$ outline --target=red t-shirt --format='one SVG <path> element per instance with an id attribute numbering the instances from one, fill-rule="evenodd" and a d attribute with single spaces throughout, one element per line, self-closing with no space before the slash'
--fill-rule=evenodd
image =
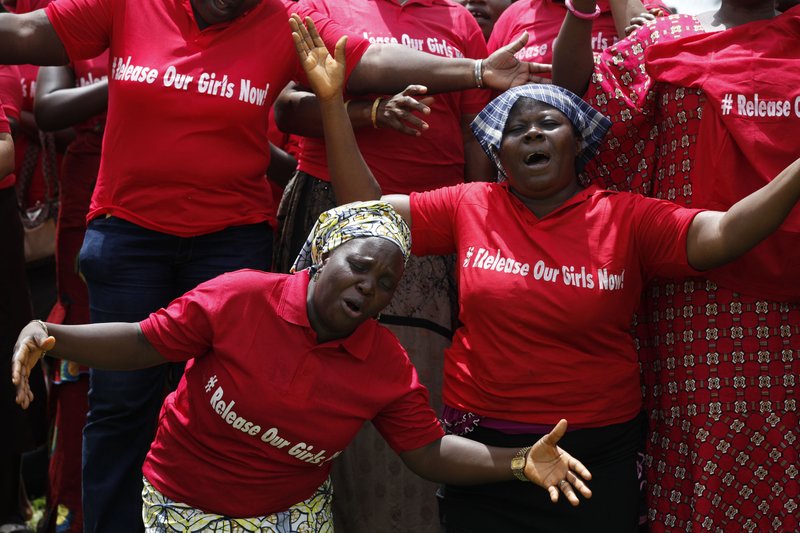
<path id="1" fill-rule="evenodd" d="M 510 43 L 521 35 L 524 31 L 528 31 L 529 39 L 526 45 L 515 55 L 521 61 L 550 64 L 552 60 L 553 43 L 559 32 L 567 12 L 564 2 L 551 0 L 520 0 L 510 5 L 501 15 L 496 22 L 487 45 L 490 53 Z M 607 0 L 598 0 L 601 11 L 600 16 L 594 20 L 592 31 L 592 50 L 599 53 L 619 40 L 611 11 Z M 649 8 L 661 8 L 666 9 L 662 2 L 656 0 L 643 3 Z"/>
<path id="2" fill-rule="evenodd" d="M 20 81 L 20 73 L 17 66 L 12 66 L 0 65 L 0 108 L 3 112 L 4 120 L 7 129 L 4 132 L 10 132 L 7 117 L 12 117 L 19 120 L 23 100 Z M 14 185 L 16 181 L 15 173 L 12 173 L 8 175 L 0 178 L 0 190 L 8 188 Z"/>
<path id="3" fill-rule="evenodd" d="M 473 183 L 410 196 L 415 254 L 457 254 L 460 326 L 445 356 L 443 398 L 445 404 L 484 416 L 533 424 L 554 424 L 562 417 L 577 425 L 594 427 L 623 422 L 636 416 L 641 406 L 638 362 L 630 332 L 633 313 L 639 304 L 643 284 L 651 277 L 692 274 L 686 258 L 686 231 L 697 210 L 684 209 L 673 203 L 589 187 L 540 220 L 501 184 Z"/>
<path id="4" fill-rule="evenodd" d="M 385 194 L 404 193 L 427 190 L 463 182 L 464 170 L 464 149 L 461 124 L 461 116 L 477 114 L 489 102 L 489 91 L 475 90 L 437 94 L 431 108 L 431 114 L 422 118 L 431 126 L 419 137 L 412 137 L 390 129 L 359 128 L 355 132 L 359 148 Z M 464 7 L 448 0 L 409 0 L 401 6 L 396 0 L 357 0 L 344 2 L 336 0 L 309 0 L 317 9 L 371 43 L 396 43 L 439 56 L 481 58 L 487 57 L 486 44 L 477 22 Z M 303 138 L 298 168 L 320 179 L 330 181 L 323 138 Z M 372 95 L 364 98 L 374 98 L 381 95 Z"/>
<path id="5" fill-rule="evenodd" d="M 443 434 L 414 368 L 395 336 L 372 320 L 365 322 L 349 337 L 319 344 L 307 318 L 306 299 L 309 278 L 306 270 L 292 276 L 243 270 L 206 282 L 140 323 L 149 342 L 166 358 L 173 361 L 189 361 L 177 390 L 168 396 L 162 408 L 157 434 L 143 467 L 144 474 L 157 489 L 170 498 L 210 512 L 237 517 L 256 516 L 281 511 L 309 497 L 328 476 L 332 460 L 350 443 L 366 420 L 370 420 L 397 453 L 418 448 L 439 439 Z"/>
<path id="6" fill-rule="evenodd" d="M 189 0 L 60 0 L 46 7 L 48 16 L 72 60 L 93 58 L 107 48 L 110 52 L 109 105 L 101 166 L 88 218 L 108 213 L 154 230 L 180 236 L 193 236 L 217 231 L 230 226 L 261 222 L 270 218 L 275 208 L 264 176 L 269 163 L 267 111 L 282 88 L 301 72 L 287 21 L 290 13 L 311 14 L 330 49 L 343 33 L 336 24 L 289 0 L 265 0 L 234 21 L 199 30 Z M 369 42 L 352 35 L 348 42 L 348 73 L 358 62 Z"/>

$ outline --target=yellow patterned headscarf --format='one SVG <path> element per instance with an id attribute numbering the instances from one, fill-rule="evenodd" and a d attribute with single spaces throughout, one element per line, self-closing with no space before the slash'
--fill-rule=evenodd
<path id="1" fill-rule="evenodd" d="M 319 217 L 292 267 L 290 272 L 295 272 L 311 266 L 321 265 L 323 256 L 344 243 L 355 238 L 364 237 L 381 237 L 394 243 L 401 249 L 406 263 L 410 254 L 411 244 L 410 228 L 389 203 L 382 201 L 366 201 L 349 203 L 323 212 Z"/>

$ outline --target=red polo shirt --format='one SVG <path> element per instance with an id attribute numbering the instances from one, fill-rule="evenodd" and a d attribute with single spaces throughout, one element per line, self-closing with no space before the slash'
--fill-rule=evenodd
<path id="1" fill-rule="evenodd" d="M 520 36 L 523 31 L 528 31 L 529 37 L 528 43 L 515 56 L 521 61 L 551 64 L 553 43 L 559 32 L 567 11 L 563 1 L 545 0 L 519 0 L 507 8 L 497 20 L 487 45 L 490 53 L 508 44 Z M 608 1 L 598 0 L 602 14 L 593 22 L 592 35 L 592 50 L 599 53 L 619 40 Z M 649 8 L 666 8 L 661 1 L 642 2 Z"/>
<path id="2" fill-rule="evenodd" d="M 74 74 L 76 87 L 83 87 L 99 83 L 107 79 L 109 58 L 107 50 L 97 57 L 86 60 L 77 60 L 72 63 L 72 67 Z M 106 119 L 106 114 L 102 113 L 78 125 L 74 126 L 79 136 L 88 131 L 94 130 L 99 124 L 104 124 Z"/>
<path id="3" fill-rule="evenodd" d="M 12 66 L 0 65 L 0 109 L 3 113 L 3 122 L 5 126 L 4 132 L 10 132 L 10 128 L 8 122 L 8 117 L 12 117 L 19 120 L 22 103 L 22 94 L 20 82 L 20 73 L 18 67 Z M 14 185 L 16 181 L 15 173 L 12 173 L 8 175 L 0 178 L 0 189 L 5 189 Z"/>
<path id="4" fill-rule="evenodd" d="M 332 459 L 348 445 L 366 420 L 370 420 L 397 453 L 422 447 L 441 437 L 442 431 L 428 401 L 428 395 L 401 345 L 388 330 L 369 319 L 347 338 L 318 344 L 306 313 L 307 270 L 292 276 L 243 270 L 206 282 L 140 323 L 147 340 L 167 359 L 175 361 L 190 360 L 178 388 L 164 402 L 157 434 L 143 467 L 144 474 L 157 489 L 170 498 L 210 512 L 237 517 L 256 516 L 281 511 L 309 497 L 328 476 Z"/>
<path id="5" fill-rule="evenodd" d="M 356 129 L 355 134 L 360 149 L 385 194 L 404 193 L 427 190 L 463 182 L 464 168 L 464 147 L 461 124 L 461 116 L 477 114 L 489 102 L 490 92 L 481 90 L 436 94 L 430 114 L 422 118 L 431 126 L 418 137 L 412 137 L 390 129 L 375 130 L 371 127 Z M 408 0 L 402 5 L 396 0 L 309 0 L 314 7 L 354 33 L 374 43 L 396 43 L 439 56 L 481 58 L 487 57 L 486 45 L 480 28 L 470 13 L 462 6 L 448 0 Z M 320 179 L 330 181 L 324 141 L 320 138 L 303 138 L 298 168 Z M 356 98 L 374 98 L 380 95 Z"/>
<path id="6" fill-rule="evenodd" d="M 46 7 L 48 16 L 72 60 L 93 58 L 107 48 L 110 52 L 108 121 L 100 170 L 88 218 L 108 213 L 154 230 L 180 236 L 192 236 L 213 232 L 232 226 L 260 222 L 269 219 L 275 210 L 265 176 L 269 161 L 267 111 L 282 88 L 301 72 L 287 21 L 290 13 L 314 14 L 302 5 L 286 0 L 265 0 L 236 20 L 199 30 L 189 0 L 61 0 Z M 329 49 L 343 33 L 334 22 L 313 15 Z M 352 35 L 348 42 L 348 72 L 356 65 L 369 43 Z"/>
<path id="7" fill-rule="evenodd" d="M 414 254 L 458 254 L 459 317 L 462 324 L 445 356 L 443 400 L 448 405 L 489 417 L 535 424 L 555 424 L 562 417 L 577 425 L 596 427 L 630 420 L 641 410 L 641 399 L 637 356 L 630 333 L 632 316 L 639 303 L 643 284 L 653 276 L 692 275 L 686 256 L 686 231 L 697 210 L 684 209 L 670 202 L 592 188 L 580 192 L 556 210 L 539 220 L 509 191 L 506 184 L 473 183 L 410 196 Z"/>

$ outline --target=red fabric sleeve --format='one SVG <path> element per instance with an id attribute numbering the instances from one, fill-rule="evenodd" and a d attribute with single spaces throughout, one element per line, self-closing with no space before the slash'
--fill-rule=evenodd
<path id="1" fill-rule="evenodd" d="M 2 98 L 0 98 L 0 133 L 10 133 L 10 126 L 2 105 Z"/>
<path id="2" fill-rule="evenodd" d="M 430 405 L 428 391 L 420 382 L 416 371 L 402 347 L 394 336 L 386 335 L 393 341 L 391 346 L 383 346 L 382 350 L 393 351 L 397 354 L 387 360 L 399 362 L 398 368 L 388 369 L 395 378 L 399 388 L 408 391 L 384 407 L 372 421 L 373 424 L 394 451 L 399 453 L 420 448 L 442 437 L 444 433 L 433 410 Z"/>
<path id="3" fill-rule="evenodd" d="M 412 252 L 416 255 L 444 255 L 454 253 L 456 249 L 455 220 L 457 208 L 464 185 L 451 186 L 420 193 L 415 192 L 410 195 L 412 242 Z"/>
<path id="4" fill-rule="evenodd" d="M 634 203 L 635 236 L 646 279 L 658 276 L 671 277 L 695 276 L 701 274 L 688 264 L 686 245 L 688 229 L 695 216 L 704 210 L 683 208 L 670 201 L 647 198 L 636 195 Z"/>
<path id="5" fill-rule="evenodd" d="M 91 59 L 99 55 L 109 46 L 112 27 L 113 0 L 61 0 L 50 4 L 45 8 L 47 16 L 65 47 L 70 59 L 74 61 L 78 59 Z"/>
<path id="6" fill-rule="evenodd" d="M 5 117 L 10 117 L 18 120 L 20 116 L 20 112 L 23 102 L 23 96 L 20 81 L 20 72 L 17 66 L 12 66 L 0 65 L 0 101 L 2 101 L 2 109 L 5 113 Z"/>
<path id="7" fill-rule="evenodd" d="M 224 276 L 204 283 L 170 303 L 168 307 L 156 311 L 139 323 L 142 331 L 149 342 L 163 357 L 170 361 L 184 361 L 204 355 L 212 345 L 214 334 L 213 325 L 222 311 L 222 307 L 233 299 L 230 295 L 235 289 L 230 290 Z"/>

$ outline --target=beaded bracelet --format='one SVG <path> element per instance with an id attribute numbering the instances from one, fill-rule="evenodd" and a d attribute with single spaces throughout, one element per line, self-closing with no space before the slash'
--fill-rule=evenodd
<path id="1" fill-rule="evenodd" d="M 565 0 L 565 5 L 569 12 L 576 17 L 583 20 L 592 20 L 597 18 L 601 13 L 600 7 L 596 3 L 595 9 L 593 13 L 587 13 L 576 10 L 571 0 Z"/>

